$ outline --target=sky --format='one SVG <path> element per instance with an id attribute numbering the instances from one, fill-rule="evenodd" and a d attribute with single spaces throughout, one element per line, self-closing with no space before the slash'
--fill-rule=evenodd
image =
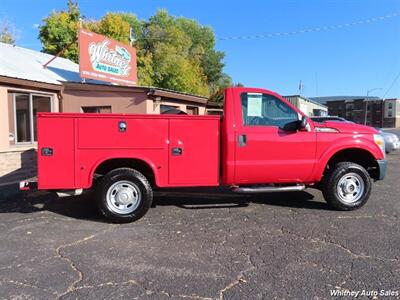
<path id="1" fill-rule="evenodd" d="M 94 0 L 78 0 L 81 11 L 86 18 L 97 19 L 110 11 L 122 11 L 134 13 L 140 19 L 147 19 L 159 9 L 167 9 L 170 14 L 195 19 L 201 24 L 212 26 L 217 37 L 217 49 L 225 52 L 225 72 L 231 76 L 236 83 L 240 82 L 246 86 L 266 88 L 284 95 L 299 94 L 299 84 L 301 80 L 303 87 L 302 93 L 305 97 L 344 95 L 365 95 L 371 90 L 369 95 L 389 98 L 400 97 L 400 0 L 262 0 L 232 1 L 214 0 L 120 0 L 116 1 Z M 0 0 L 0 19 L 5 19 L 15 27 L 18 36 L 17 45 L 36 50 L 41 50 L 37 27 L 52 10 L 66 9 L 67 0 Z M 311 32 L 301 32 L 306 29 L 312 29 Z M 331 29 L 317 30 L 324 27 Z M 354 24 L 349 26 L 341 26 L 345 24 Z"/>

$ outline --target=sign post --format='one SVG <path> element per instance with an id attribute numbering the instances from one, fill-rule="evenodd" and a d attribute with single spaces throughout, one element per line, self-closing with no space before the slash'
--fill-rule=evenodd
<path id="1" fill-rule="evenodd" d="M 136 50 L 129 46 L 106 37 L 92 32 L 85 29 L 79 29 L 79 62 L 80 76 L 83 78 L 93 79 L 128 86 L 136 85 L 137 79 Z"/>

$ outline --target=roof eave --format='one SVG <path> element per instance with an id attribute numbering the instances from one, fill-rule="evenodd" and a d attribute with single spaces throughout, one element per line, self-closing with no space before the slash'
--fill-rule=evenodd
<path id="1" fill-rule="evenodd" d="M 190 102 L 196 103 L 203 104 L 205 105 L 208 101 L 208 98 L 204 97 L 187 94 L 182 93 L 178 92 L 164 90 L 156 88 L 151 88 L 148 94 L 152 96 L 157 96 L 165 98 L 175 99 Z"/>
<path id="2" fill-rule="evenodd" d="M 12 77 L 4 76 L 5 75 L 0 75 L 0 84 L 6 84 L 16 86 L 27 86 L 33 88 L 43 89 L 57 91 L 61 91 L 63 87 L 62 86 L 61 84 L 54 84 L 31 80 Z"/>

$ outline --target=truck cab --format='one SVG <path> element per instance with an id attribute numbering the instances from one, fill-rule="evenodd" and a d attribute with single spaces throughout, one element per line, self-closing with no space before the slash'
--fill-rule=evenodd
<path id="1" fill-rule="evenodd" d="M 336 163 L 344 157 L 349 160 L 361 164 L 369 171 L 372 178 L 377 179 L 384 176 L 385 168 L 380 166 L 385 164 L 385 156 L 378 132 L 373 128 L 352 123 L 327 122 L 323 123 L 314 122 L 281 96 L 271 91 L 252 88 L 228 88 L 225 94 L 225 113 L 223 121 L 224 149 L 223 169 L 224 183 L 236 185 L 271 183 L 302 183 L 308 185 L 320 181 L 329 166 L 329 160 Z"/>
<path id="2" fill-rule="evenodd" d="M 151 206 L 154 190 L 168 187 L 227 186 L 237 193 L 259 193 L 302 190 L 308 187 L 319 188 L 330 205 L 339 210 L 352 210 L 363 206 L 368 200 L 371 189 L 371 179 L 380 180 L 385 176 L 386 166 L 384 140 L 375 129 L 351 123 L 335 122 L 314 123 L 311 119 L 278 94 L 265 89 L 237 87 L 226 89 L 223 116 L 86 114 L 38 113 L 38 188 L 44 190 L 82 190 L 96 187 L 97 198 L 100 211 L 108 218 L 117 222 L 130 222 L 141 218 Z M 28 184 L 22 181 L 21 188 L 27 188 Z"/>

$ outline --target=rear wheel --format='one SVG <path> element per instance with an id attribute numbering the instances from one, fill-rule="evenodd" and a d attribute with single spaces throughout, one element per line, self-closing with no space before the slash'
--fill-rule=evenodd
<path id="1" fill-rule="evenodd" d="M 139 219 L 145 215 L 151 205 L 153 195 L 151 187 L 145 176 L 139 172 L 135 170 L 127 168 L 121 168 L 110 171 L 98 183 L 97 189 L 99 205 L 99 209 L 104 216 L 113 221 L 119 223 L 123 223 L 132 222 Z"/>
<path id="2" fill-rule="evenodd" d="M 323 183 L 323 189 L 322 189 L 325 200 L 334 208 L 340 210 L 353 210 L 361 207 L 368 201 L 371 191 L 371 180 L 367 171 L 360 165 L 350 162 L 342 162 L 337 164 L 325 175 Z"/>

